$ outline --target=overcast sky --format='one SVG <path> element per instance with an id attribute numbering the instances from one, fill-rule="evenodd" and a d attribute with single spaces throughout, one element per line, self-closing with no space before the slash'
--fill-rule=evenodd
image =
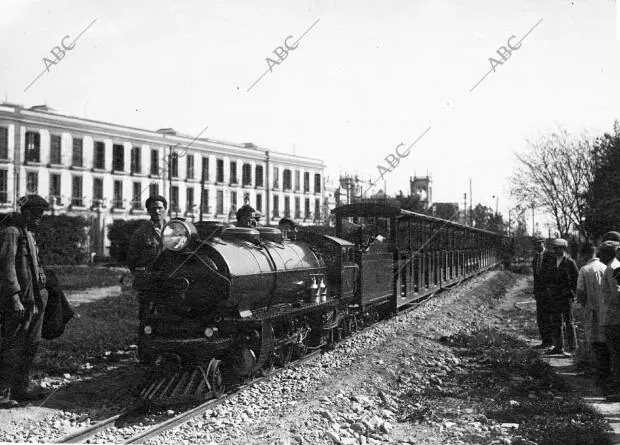
<path id="1" fill-rule="evenodd" d="M 616 34 L 616 4 L 612 1 L 547 0 L 379 1 L 271 0 L 255 1 L 161 0 L 127 1 L 2 0 L 0 23 L 0 98 L 27 106 L 45 103 L 62 113 L 153 130 L 167 126 L 193 136 L 209 125 L 203 136 L 239 142 L 253 142 L 266 148 L 324 159 L 328 173 L 355 172 L 376 180 L 379 175 L 377 167 L 401 143 L 409 145 L 430 128 L 397 167 L 385 176 L 388 194 L 407 190 L 409 175 L 432 173 L 434 201 L 462 202 L 472 177 L 474 202 L 495 206 L 492 196 L 498 194 L 500 211 L 508 209 L 508 177 L 514 165 L 514 153 L 526 149 L 526 141 L 561 125 L 575 133 L 587 131 L 594 135 L 610 130 L 619 113 L 620 43 Z M 24 92 L 32 80 L 45 69 L 43 60 L 65 35 L 75 38 L 94 21 L 69 53 Z M 289 47 L 314 24 L 295 49 L 247 92 L 248 88 L 268 69 L 267 57 L 280 62 L 272 51 L 288 39 Z M 505 61 L 495 52 L 513 36 L 512 45 L 523 39 L 520 47 Z M 490 57 L 503 61 L 472 91 L 472 87 L 491 69 Z"/>

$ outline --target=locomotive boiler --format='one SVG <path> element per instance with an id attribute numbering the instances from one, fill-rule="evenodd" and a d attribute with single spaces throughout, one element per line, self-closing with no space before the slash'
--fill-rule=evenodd
<path id="1" fill-rule="evenodd" d="M 162 235 L 164 250 L 154 264 L 147 294 L 148 308 L 141 345 L 141 356 L 159 370 L 142 392 L 143 398 L 154 400 L 193 396 L 210 391 L 217 395 L 223 390 L 224 384 L 243 380 L 259 372 L 269 371 L 275 364 L 283 365 L 295 357 L 301 357 L 310 349 L 316 349 L 334 340 L 334 331 L 342 320 L 343 301 L 353 297 L 357 278 L 357 266 L 353 260 L 353 243 L 334 237 L 305 233 L 290 239 L 277 228 L 269 227 L 250 228 L 229 226 L 218 222 L 193 223 L 180 219 L 173 219 L 163 228 Z"/>

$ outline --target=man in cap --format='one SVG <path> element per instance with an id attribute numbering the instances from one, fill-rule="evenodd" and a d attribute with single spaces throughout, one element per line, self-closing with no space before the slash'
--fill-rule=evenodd
<path id="1" fill-rule="evenodd" d="M 38 195 L 29 195 L 19 199 L 20 213 L 12 216 L 0 229 L 0 312 L 2 332 L 0 351 L 0 408 L 8 408 L 16 406 L 18 401 L 34 400 L 41 397 L 42 393 L 29 390 L 29 381 L 30 371 L 40 342 L 44 313 L 47 301 L 47 292 L 45 288 L 45 275 L 39 261 L 38 249 L 33 234 L 40 226 L 44 211 L 49 209 L 48 202 Z"/>
<path id="2" fill-rule="evenodd" d="M 164 217 L 167 209 L 167 200 L 162 196 L 156 195 L 148 198 L 144 204 L 150 216 L 150 220 L 143 223 L 134 233 L 130 240 L 128 256 L 128 265 L 134 277 L 133 286 L 137 293 L 139 305 L 138 350 L 139 359 L 142 363 L 149 361 L 142 346 L 144 323 L 149 302 L 145 298 L 149 284 L 151 268 L 155 260 L 162 250 L 162 230 L 166 222 Z"/>
<path id="3" fill-rule="evenodd" d="M 602 324 L 602 317 L 605 311 L 602 283 L 606 266 L 596 255 L 596 249 L 594 245 L 587 243 L 581 247 L 581 253 L 587 260 L 586 264 L 579 270 L 577 285 L 577 299 L 584 308 L 584 327 L 586 342 L 590 346 L 595 358 L 595 366 L 597 381 L 602 382 L 608 378 L 610 369 L 609 354 L 605 341 L 604 330 Z"/>
<path id="4" fill-rule="evenodd" d="M 575 342 L 571 309 L 571 302 L 575 297 L 578 275 L 578 270 L 574 260 L 565 253 L 568 246 L 567 240 L 555 239 L 551 242 L 553 258 L 543 264 L 543 280 L 548 300 L 548 309 L 551 338 L 554 346 L 550 354 L 563 354 L 562 324 L 564 320 L 569 348 L 574 348 Z"/>
<path id="5" fill-rule="evenodd" d="M 602 308 L 602 323 L 611 363 L 611 369 L 613 373 L 613 378 L 610 386 L 614 389 L 618 391 L 620 382 L 620 299 L 617 288 L 617 281 L 614 277 L 614 270 L 620 267 L 620 262 L 617 258 L 617 253 L 620 243 L 614 239 L 615 237 L 613 233 L 608 232 L 603 238 L 604 240 L 599 248 L 599 258 L 606 266 L 603 277 L 602 284 L 602 295 L 603 299 Z M 620 400 L 620 394 L 613 394 L 607 397 L 616 400 Z"/>
<path id="6" fill-rule="evenodd" d="M 252 228 L 256 226 L 255 211 L 247 202 L 236 212 L 236 217 L 237 221 L 235 225 L 238 227 L 247 227 Z"/>
<path id="7" fill-rule="evenodd" d="M 536 245 L 537 252 L 532 261 L 533 277 L 534 296 L 536 303 L 537 323 L 542 343 L 534 348 L 537 349 L 545 349 L 552 346 L 552 342 L 551 333 L 549 329 L 548 304 L 549 304 L 544 286 L 542 273 L 543 269 L 543 262 L 552 259 L 553 255 L 545 247 L 545 238 L 537 238 Z"/>

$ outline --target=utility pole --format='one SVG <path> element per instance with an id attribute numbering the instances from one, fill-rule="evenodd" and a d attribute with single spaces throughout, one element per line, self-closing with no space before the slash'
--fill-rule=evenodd
<path id="1" fill-rule="evenodd" d="M 535 204 L 533 200 L 532 202 L 532 236 L 534 236 L 535 232 Z"/>
<path id="2" fill-rule="evenodd" d="M 469 178 L 469 182 L 470 194 L 469 199 L 470 197 L 470 226 L 473 226 L 473 199 L 472 184 L 472 180 L 473 179 Z"/>
<path id="3" fill-rule="evenodd" d="M 200 212 L 199 221 L 202 222 L 203 220 L 203 208 L 204 204 L 205 186 L 205 166 L 203 161 L 202 163 L 201 189 L 200 204 Z"/>
<path id="4" fill-rule="evenodd" d="M 464 223 L 466 226 L 468 221 L 467 212 L 467 193 L 464 193 Z"/>

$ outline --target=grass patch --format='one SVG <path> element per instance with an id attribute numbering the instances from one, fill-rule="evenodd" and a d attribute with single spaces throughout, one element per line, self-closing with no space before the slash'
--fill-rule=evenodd
<path id="1" fill-rule="evenodd" d="M 81 290 L 93 287 L 101 287 L 119 285 L 123 276 L 129 273 L 129 269 L 118 267 L 113 268 L 105 267 L 77 266 L 51 266 L 45 268 L 55 272 L 61 285 L 64 290 Z"/>
<path id="2" fill-rule="evenodd" d="M 51 341 L 42 340 L 40 351 L 35 362 L 35 375 L 73 373 L 83 369 L 86 362 L 94 366 L 110 363 L 134 353 L 129 346 L 136 343 L 136 339 L 138 323 L 138 305 L 135 297 L 131 294 L 124 293 L 119 296 L 105 298 L 92 303 L 82 304 L 75 309 L 76 315 L 69 323 L 64 334 L 60 337 Z"/>

